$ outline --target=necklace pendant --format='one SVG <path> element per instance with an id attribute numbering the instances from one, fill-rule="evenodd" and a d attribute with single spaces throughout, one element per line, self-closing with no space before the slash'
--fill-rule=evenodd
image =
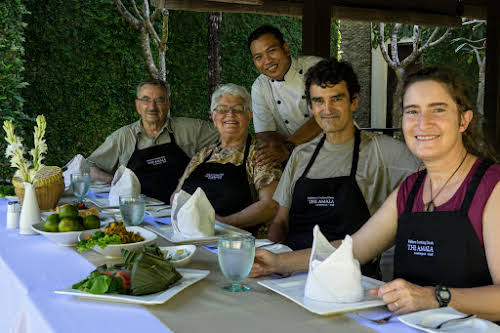
<path id="1" fill-rule="evenodd" d="M 426 204 L 424 208 L 426 212 L 433 212 L 435 208 L 435 205 L 433 201 L 432 200 L 430 201 Z"/>

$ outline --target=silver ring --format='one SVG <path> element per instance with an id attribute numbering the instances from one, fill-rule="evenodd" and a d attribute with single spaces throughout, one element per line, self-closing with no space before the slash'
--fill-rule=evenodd
<path id="1" fill-rule="evenodd" d="M 396 308 L 397 310 L 399 307 L 399 305 L 396 300 L 394 303 L 394 305 Z"/>

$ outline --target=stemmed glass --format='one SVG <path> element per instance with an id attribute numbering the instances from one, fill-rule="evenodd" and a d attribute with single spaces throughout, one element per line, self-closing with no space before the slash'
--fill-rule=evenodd
<path id="1" fill-rule="evenodd" d="M 77 198 L 77 202 L 80 203 L 84 201 L 83 198 L 88 194 L 90 187 L 91 181 L 91 177 L 89 173 L 75 173 L 70 175 L 71 183 L 71 188 L 73 193 Z"/>
<path id="2" fill-rule="evenodd" d="M 133 226 L 137 226 L 142 222 L 145 211 L 145 196 L 141 194 L 137 195 L 131 195 L 119 196 L 119 203 L 121 216 L 123 221 L 125 225 Z"/>
<path id="3" fill-rule="evenodd" d="M 251 269 L 254 260 L 255 250 L 255 238 L 249 235 L 235 234 L 228 234 L 221 236 L 218 240 L 218 261 L 222 272 L 227 279 L 231 280 L 231 284 L 221 287 L 223 290 L 231 292 L 243 292 L 251 289 L 249 286 L 241 284 L 240 281 L 247 277 Z"/>

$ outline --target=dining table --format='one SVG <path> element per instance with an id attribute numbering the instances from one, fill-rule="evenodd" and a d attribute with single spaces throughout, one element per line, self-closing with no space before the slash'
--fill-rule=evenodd
<path id="1" fill-rule="evenodd" d="M 19 235 L 19 229 L 6 229 L 7 199 L 0 199 L 0 303 L 0 331 L 9 332 L 149 332 L 298 332 L 419 332 L 415 329 L 407 326 L 394 317 L 387 324 L 375 324 L 356 313 L 346 313 L 323 316 L 312 313 L 284 297 L 258 284 L 262 280 L 271 278 L 280 280 L 280 276 L 244 279 L 244 283 L 251 287 L 251 291 L 236 293 L 223 291 L 220 287 L 228 282 L 219 269 L 217 255 L 207 247 L 198 246 L 191 262 L 185 268 L 211 271 L 205 278 L 183 290 L 163 304 L 153 305 L 143 305 L 83 299 L 75 296 L 56 294 L 55 290 L 67 288 L 86 277 L 97 266 L 113 262 L 94 251 L 77 252 L 76 247 L 59 245 L 40 235 Z M 169 218 L 154 218 L 145 214 L 144 223 L 154 225 L 169 223 Z M 68 203 L 75 199 L 66 191 L 59 203 Z M 169 246 L 174 244 L 159 236 L 156 243 L 160 246 Z"/>

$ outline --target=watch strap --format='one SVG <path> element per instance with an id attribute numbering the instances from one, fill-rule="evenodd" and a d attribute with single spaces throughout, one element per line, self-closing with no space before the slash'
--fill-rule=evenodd
<path id="1" fill-rule="evenodd" d="M 447 307 L 451 300 L 451 294 L 449 290 L 446 286 L 438 285 L 435 288 L 435 297 L 439 304 L 439 307 Z"/>

